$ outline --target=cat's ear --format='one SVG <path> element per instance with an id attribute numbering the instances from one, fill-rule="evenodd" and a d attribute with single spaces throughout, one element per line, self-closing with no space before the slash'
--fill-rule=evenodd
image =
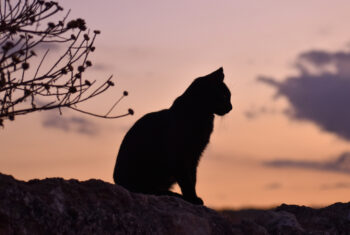
<path id="1" fill-rule="evenodd" d="M 215 71 L 208 75 L 208 77 L 211 77 L 209 78 L 214 79 L 220 82 L 223 82 L 224 78 L 223 68 L 221 66 L 219 69 Z"/>

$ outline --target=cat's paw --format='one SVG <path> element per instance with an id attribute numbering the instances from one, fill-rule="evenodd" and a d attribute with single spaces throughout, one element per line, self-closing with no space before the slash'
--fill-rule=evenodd
<path id="1" fill-rule="evenodd" d="M 198 197 L 197 197 L 194 202 L 194 204 L 199 205 L 203 205 L 204 203 L 202 199 Z"/>
<path id="2" fill-rule="evenodd" d="M 198 197 L 193 197 L 195 198 L 190 198 L 186 200 L 193 204 L 198 205 L 203 205 L 204 204 L 202 199 Z"/>

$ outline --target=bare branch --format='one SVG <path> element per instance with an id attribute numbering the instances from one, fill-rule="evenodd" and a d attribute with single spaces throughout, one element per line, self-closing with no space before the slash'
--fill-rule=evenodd
<path id="1" fill-rule="evenodd" d="M 14 120 L 16 116 L 43 110 L 57 109 L 68 108 L 93 116 L 107 119 L 118 118 L 133 114 L 133 110 L 129 109 L 127 114 L 112 116 L 108 116 L 127 93 L 126 91 L 114 104 L 105 116 L 82 110 L 76 106 L 101 94 L 114 85 L 111 76 L 99 85 L 94 81 L 83 79 L 85 73 L 92 65 L 88 57 L 95 49 L 94 42 L 100 31 L 96 30 L 91 33 L 87 28 L 85 21 L 80 18 L 68 21 L 69 12 L 60 20 L 56 21 L 58 15 L 63 9 L 56 1 L 30 0 L 1 0 L 0 5 L 0 127 L 5 119 Z M 47 55 L 51 52 L 50 48 L 57 48 L 59 55 L 52 65 L 47 65 Z M 47 48 L 44 53 L 42 48 Z"/>

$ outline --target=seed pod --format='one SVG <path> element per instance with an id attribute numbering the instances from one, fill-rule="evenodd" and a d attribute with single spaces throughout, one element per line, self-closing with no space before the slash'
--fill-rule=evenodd
<path id="1" fill-rule="evenodd" d="M 23 63 L 22 64 L 22 69 L 25 70 L 29 69 L 29 63 L 25 62 Z"/>

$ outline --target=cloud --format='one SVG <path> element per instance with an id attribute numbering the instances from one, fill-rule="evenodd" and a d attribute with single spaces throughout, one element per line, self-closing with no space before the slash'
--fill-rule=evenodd
<path id="1" fill-rule="evenodd" d="M 287 77 L 284 81 L 280 82 L 273 78 L 261 76 L 257 80 L 273 87 L 277 90 L 276 97 L 286 97 L 292 107 L 286 113 L 292 120 L 306 120 L 316 123 L 321 129 L 335 134 L 343 139 L 350 140 L 350 110 L 349 106 L 350 102 L 350 52 L 330 52 L 319 50 L 314 50 L 300 54 L 297 59 L 295 65 L 299 72 L 299 76 Z"/>
<path id="2" fill-rule="evenodd" d="M 97 135 L 100 131 L 100 130 L 99 126 L 95 123 L 87 119 L 79 117 L 73 116 L 66 116 L 57 114 L 53 112 L 49 112 L 49 113 L 45 115 L 42 123 L 44 127 L 60 129 L 66 132 L 75 132 L 81 134 L 93 136 Z"/>
<path id="3" fill-rule="evenodd" d="M 34 50 L 37 50 L 41 52 L 41 51 L 46 52 L 48 49 L 50 52 L 57 51 L 63 48 L 65 44 L 62 44 L 62 45 L 58 43 L 39 43 L 35 48 L 34 46 Z"/>
<path id="4" fill-rule="evenodd" d="M 281 184 L 277 182 L 275 182 L 265 185 L 264 189 L 265 188 L 267 190 L 276 190 L 282 188 L 282 184 Z"/>
<path id="5" fill-rule="evenodd" d="M 92 70 L 99 71 L 108 71 L 113 69 L 113 66 L 108 64 L 98 63 L 92 65 Z"/>
<path id="6" fill-rule="evenodd" d="M 269 161 L 263 162 L 263 165 L 270 167 L 279 168 L 294 168 L 316 170 L 323 171 L 336 172 L 341 173 L 350 174 L 350 152 L 345 152 L 336 158 L 332 160 L 321 162 L 323 161 L 308 161 L 298 160 L 280 159 Z"/>
<path id="7" fill-rule="evenodd" d="M 53 51 L 57 51 L 61 49 L 62 47 L 62 45 L 58 43 L 54 43 L 42 42 L 38 44 L 33 48 L 31 50 L 35 51 L 36 53 L 40 53 L 45 52 L 48 50 Z M 19 51 L 20 49 L 24 47 L 25 43 L 26 42 L 24 42 L 17 44 L 16 44 L 16 40 L 17 42 L 19 38 L 18 36 L 14 36 L 13 40 L 9 40 L 10 43 L 11 41 L 14 45 L 15 44 L 17 45 L 13 47 L 9 50 L 9 53 L 11 53 L 15 51 Z M 4 51 L 2 47 L 0 47 L 0 53 L 4 53 Z"/>
<path id="8" fill-rule="evenodd" d="M 276 112 L 276 110 L 274 109 L 262 106 L 263 107 L 258 108 L 256 107 L 252 107 L 248 110 L 244 112 L 245 117 L 249 119 L 253 119 L 257 118 L 262 115 L 267 114 L 275 114 Z"/>
<path id="9" fill-rule="evenodd" d="M 343 189 L 350 189 L 350 182 L 336 182 L 338 183 L 330 184 L 325 184 L 321 185 L 320 189 L 322 190 L 326 190 Z"/>

